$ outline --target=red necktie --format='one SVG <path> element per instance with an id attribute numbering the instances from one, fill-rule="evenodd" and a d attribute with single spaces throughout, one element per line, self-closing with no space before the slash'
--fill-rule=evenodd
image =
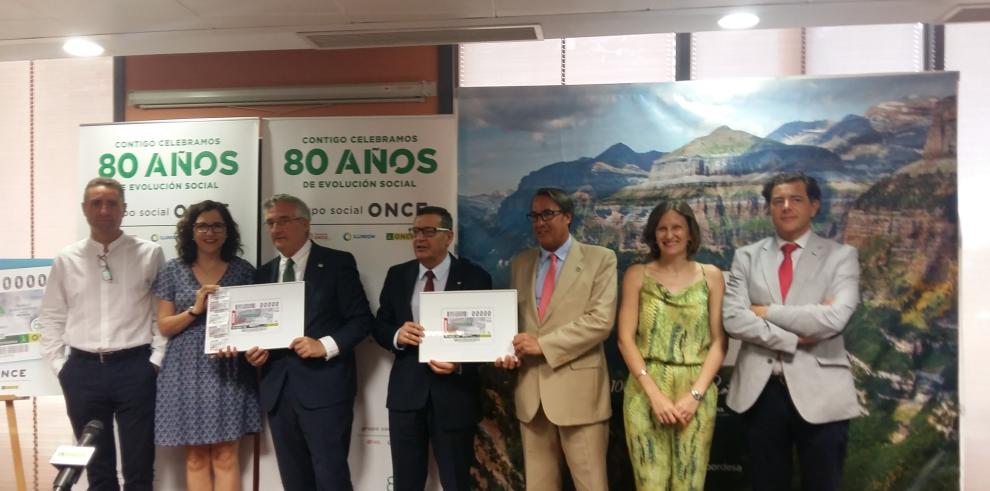
<path id="1" fill-rule="evenodd" d="M 794 243 L 787 243 L 780 247 L 784 255 L 783 261 L 779 268 L 778 274 L 780 287 L 782 298 L 782 302 L 786 302 L 787 295 L 793 279 L 793 273 L 792 252 L 800 246 Z"/>
<path id="2" fill-rule="evenodd" d="M 424 274 L 427 279 L 425 285 L 423 289 L 424 292 L 431 292 L 435 291 L 434 280 L 435 276 L 431 269 Z"/>
<path id="3" fill-rule="evenodd" d="M 540 302 L 538 308 L 538 314 L 541 321 L 543 320 L 547 308 L 550 302 L 551 297 L 554 291 L 556 274 L 557 256 L 554 254 L 550 254 L 550 265 L 547 271 L 543 284 Z"/>

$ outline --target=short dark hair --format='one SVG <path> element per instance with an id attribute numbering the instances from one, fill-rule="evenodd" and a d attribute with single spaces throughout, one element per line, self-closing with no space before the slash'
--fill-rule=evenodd
<path id="1" fill-rule="evenodd" d="M 700 248 L 701 235 L 699 225 L 696 219 L 692 208 L 686 202 L 678 200 L 667 200 L 661 202 L 654 207 L 649 216 L 642 235 L 643 240 L 649 247 L 651 256 L 655 259 L 659 259 L 661 254 L 656 238 L 656 230 L 661 217 L 669 211 L 674 211 L 683 217 L 688 224 L 689 240 L 687 247 L 688 258 L 694 256 Z"/>
<path id="2" fill-rule="evenodd" d="M 265 201 L 263 202 L 262 207 L 265 212 L 273 208 L 278 203 L 282 202 L 289 203 L 295 206 L 297 210 L 297 217 L 310 220 L 311 216 L 310 210 L 304 201 L 297 197 L 286 194 L 275 194 Z"/>
<path id="3" fill-rule="evenodd" d="M 762 194 L 768 206 L 770 203 L 773 189 L 777 186 L 782 184 L 798 182 L 802 182 L 805 186 L 808 197 L 810 201 L 814 201 L 821 202 L 821 190 L 816 179 L 803 173 L 797 172 L 787 172 L 774 175 L 763 185 Z"/>
<path id="4" fill-rule="evenodd" d="M 570 215 L 573 217 L 574 207 L 574 202 L 570 195 L 561 189 L 556 187 L 542 187 L 537 189 L 532 198 L 534 199 L 539 196 L 543 196 L 548 198 L 558 205 L 562 213 Z"/>
<path id="5" fill-rule="evenodd" d="M 215 210 L 219 212 L 226 226 L 226 238 L 221 248 L 221 257 L 225 262 L 229 262 L 238 254 L 243 251 L 238 227 L 228 209 L 226 204 L 210 200 L 206 200 L 187 207 L 186 213 L 178 222 L 176 228 L 176 248 L 178 255 L 185 264 L 190 265 L 197 259 L 198 249 L 193 238 L 194 234 L 194 226 L 199 215 L 205 212 Z"/>
<path id="6" fill-rule="evenodd" d="M 90 180 L 86 185 L 84 189 L 83 202 L 86 202 L 86 195 L 89 189 L 98 186 L 105 186 L 116 190 L 119 194 L 122 203 L 126 203 L 124 193 L 124 189 L 121 183 L 113 178 L 98 177 Z"/>
<path id="7" fill-rule="evenodd" d="M 439 206 L 425 206 L 417 209 L 416 214 L 417 217 L 424 215 L 436 215 L 440 217 L 440 226 L 453 231 L 453 220 L 452 216 L 447 209 Z"/>

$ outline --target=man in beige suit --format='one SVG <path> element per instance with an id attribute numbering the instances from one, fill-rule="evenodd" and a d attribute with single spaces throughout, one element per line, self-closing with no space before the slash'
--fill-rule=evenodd
<path id="1" fill-rule="evenodd" d="M 541 188 L 535 193 L 528 216 L 540 247 L 523 251 L 511 260 L 511 287 L 518 290 L 519 333 L 513 340 L 516 356 L 497 360 L 496 366 L 520 370 L 515 395 L 516 416 L 520 420 L 526 473 L 526 488 L 532 490 L 558 490 L 562 487 L 560 468 L 565 460 L 577 489 L 600 491 L 608 488 L 605 459 L 611 411 L 607 369 L 602 344 L 613 328 L 617 293 L 616 255 L 611 250 L 578 242 L 570 236 L 569 227 L 573 217 L 573 200 L 558 188 Z"/>

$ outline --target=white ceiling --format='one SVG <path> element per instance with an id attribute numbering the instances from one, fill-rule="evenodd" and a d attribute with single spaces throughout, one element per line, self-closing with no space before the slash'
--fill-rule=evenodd
<path id="1" fill-rule="evenodd" d="M 716 19 L 733 10 L 748 10 L 763 18 L 759 28 L 919 22 L 941 23 L 963 7 L 983 7 L 990 14 L 990 2 L 933 0 L 443 0 L 0 0 L 0 61 L 65 57 L 60 46 L 69 36 L 88 36 L 104 45 L 109 56 L 172 53 L 289 49 L 304 49 L 312 47 L 298 32 L 327 31 L 392 31 L 414 29 L 539 24 L 545 38 L 716 30 Z"/>

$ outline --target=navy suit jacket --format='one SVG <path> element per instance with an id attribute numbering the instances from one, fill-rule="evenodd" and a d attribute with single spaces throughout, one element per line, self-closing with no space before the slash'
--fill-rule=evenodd
<path id="1" fill-rule="evenodd" d="M 460 372 L 448 375 L 438 375 L 432 372 L 427 364 L 418 362 L 418 348 L 409 346 L 397 351 L 393 344 L 397 330 L 404 322 L 414 320 L 410 304 L 419 272 L 418 259 L 392 266 L 389 270 L 380 295 L 380 304 L 373 333 L 375 340 L 384 348 L 394 353 L 395 357 L 388 384 L 387 408 L 391 410 L 406 411 L 423 409 L 430 402 L 439 422 L 446 430 L 474 426 L 480 419 L 479 396 L 479 382 L 476 364 L 462 364 Z M 451 256 L 451 265 L 444 291 L 467 290 L 488 290 L 492 288 L 492 279 L 484 269 L 466 260 Z"/>
<path id="2" fill-rule="evenodd" d="M 357 390 L 354 348 L 366 338 L 374 322 L 359 276 L 353 254 L 320 246 L 313 243 L 304 275 L 305 289 L 305 336 L 317 339 L 330 335 L 339 347 L 339 354 L 327 361 L 321 358 L 302 359 L 291 350 L 285 349 L 271 350 L 269 361 L 263 366 L 260 388 L 261 402 L 266 411 L 273 410 L 281 396 L 294 397 L 305 408 L 317 408 L 354 400 Z M 278 281 L 279 258 L 275 258 L 258 269 L 255 283 L 274 283 Z"/>

